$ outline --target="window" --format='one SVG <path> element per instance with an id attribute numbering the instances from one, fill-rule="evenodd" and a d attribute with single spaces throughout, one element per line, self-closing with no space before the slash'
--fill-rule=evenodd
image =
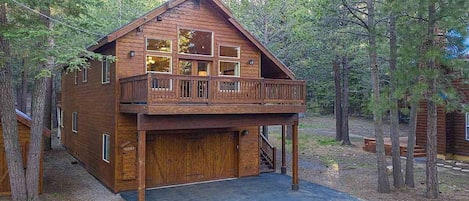
<path id="1" fill-rule="evenodd" d="M 77 85 L 78 83 L 78 74 L 76 69 L 74 72 L 74 84 Z"/>
<path id="2" fill-rule="evenodd" d="M 88 68 L 83 68 L 82 72 L 83 74 L 82 78 L 82 82 L 87 82 L 88 72 Z"/>
<path id="3" fill-rule="evenodd" d="M 219 55 L 220 57 L 235 58 L 240 58 L 240 49 L 239 47 L 221 46 L 219 48 Z"/>
<path id="4" fill-rule="evenodd" d="M 466 140 L 469 141 L 469 113 L 465 113 L 465 128 Z"/>
<path id="5" fill-rule="evenodd" d="M 171 57 L 159 56 L 147 55 L 146 60 L 147 72 L 169 73 L 172 73 L 171 62 Z"/>
<path id="6" fill-rule="evenodd" d="M 179 53 L 184 54 L 192 54 L 199 55 L 212 56 L 213 54 L 213 32 L 195 30 L 189 29 L 179 29 Z"/>
<path id="7" fill-rule="evenodd" d="M 78 131 L 77 127 L 78 119 L 78 114 L 77 112 L 73 112 L 72 115 L 72 132 L 77 133 Z"/>
<path id="8" fill-rule="evenodd" d="M 155 39 L 147 38 L 146 43 L 146 50 L 149 51 L 162 52 L 167 53 L 171 53 L 172 51 L 171 40 L 167 40 Z"/>
<path id="9" fill-rule="evenodd" d="M 105 162 L 109 163 L 110 161 L 110 136 L 107 134 L 103 134 L 102 143 L 102 158 Z"/>
<path id="10" fill-rule="evenodd" d="M 102 84 L 110 83 L 110 60 L 106 59 L 105 58 L 102 62 Z"/>
<path id="11" fill-rule="evenodd" d="M 240 65 L 239 62 L 220 61 L 219 68 L 220 69 L 219 74 L 222 76 L 239 77 L 240 73 L 240 68 L 239 70 Z M 222 81 L 220 82 L 219 83 L 219 90 L 224 91 L 239 91 L 240 85 L 239 87 L 240 83 L 238 82 Z"/>

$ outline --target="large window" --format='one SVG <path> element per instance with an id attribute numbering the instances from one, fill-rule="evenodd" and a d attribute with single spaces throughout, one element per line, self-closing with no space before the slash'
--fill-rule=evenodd
<path id="1" fill-rule="evenodd" d="M 102 64 L 102 82 L 103 84 L 108 83 L 110 83 L 110 60 L 108 59 L 103 59 Z"/>
<path id="2" fill-rule="evenodd" d="M 179 29 L 179 41 L 178 39 L 179 45 L 179 53 L 186 54 L 192 54 L 199 55 L 212 56 L 213 54 L 213 34 L 212 32 L 204 31 L 189 29 Z"/>
<path id="3" fill-rule="evenodd" d="M 78 131 L 77 122 L 78 124 L 78 112 L 73 112 L 72 115 L 72 132 L 77 133 Z"/>
<path id="4" fill-rule="evenodd" d="M 465 116 L 465 126 L 466 140 L 469 141 L 469 113 L 466 113 Z"/>
<path id="5" fill-rule="evenodd" d="M 151 72 L 168 73 L 172 73 L 171 62 L 171 57 L 161 56 L 147 55 L 146 60 L 147 72 Z"/>
<path id="6" fill-rule="evenodd" d="M 167 53 L 171 53 L 172 51 L 171 40 L 154 39 L 148 38 L 147 37 L 146 46 L 147 51 L 151 51 Z"/>
<path id="7" fill-rule="evenodd" d="M 109 163 L 110 161 L 110 136 L 107 134 L 103 134 L 102 143 L 102 158 L 104 161 Z"/>

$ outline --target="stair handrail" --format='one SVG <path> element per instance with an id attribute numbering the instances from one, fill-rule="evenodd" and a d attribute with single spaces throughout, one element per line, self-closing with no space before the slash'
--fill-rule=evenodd
<path id="1" fill-rule="evenodd" d="M 269 147 L 272 154 L 272 156 L 270 156 L 268 151 L 264 149 L 264 146 L 260 146 L 260 148 L 262 152 L 261 154 L 267 157 L 268 161 L 272 166 L 275 171 L 276 169 L 276 149 L 268 140 L 263 134 L 260 134 L 261 140 L 261 145 L 265 144 Z"/>

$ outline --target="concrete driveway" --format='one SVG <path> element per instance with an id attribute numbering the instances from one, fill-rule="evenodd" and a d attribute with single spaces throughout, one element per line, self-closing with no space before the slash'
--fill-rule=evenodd
<path id="1" fill-rule="evenodd" d="M 359 200 L 346 193 L 340 192 L 327 187 L 300 180 L 300 190 L 295 192 L 291 190 L 291 177 L 289 176 L 276 173 L 267 173 L 256 177 L 252 177 L 230 180 L 215 182 L 175 187 L 155 189 L 146 191 L 146 200 L 171 201 L 251 201 L 255 200 L 262 201 L 286 201 L 290 200 L 295 201 L 332 200 Z M 121 193 L 122 198 L 128 201 L 137 201 L 137 192 L 135 191 Z"/>

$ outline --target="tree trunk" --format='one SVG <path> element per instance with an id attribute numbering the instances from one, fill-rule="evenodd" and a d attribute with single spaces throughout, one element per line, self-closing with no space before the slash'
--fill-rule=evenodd
<path id="1" fill-rule="evenodd" d="M 349 91 L 348 80 L 350 68 L 349 63 L 348 57 L 344 56 L 342 59 L 343 73 L 343 77 L 342 100 L 342 129 L 341 127 L 342 133 L 342 145 L 351 145 L 350 139 L 349 136 L 349 126 L 348 122 L 349 112 L 349 103 L 348 105 L 349 99 Z"/>
<path id="2" fill-rule="evenodd" d="M 337 58 L 332 61 L 334 74 L 335 92 L 336 96 L 335 97 L 334 107 L 335 107 L 336 130 L 336 141 L 341 141 L 342 139 L 342 96 L 341 83 L 340 79 L 341 79 L 340 73 L 340 69 L 339 65 L 338 58 Z"/>
<path id="3" fill-rule="evenodd" d="M 405 182 L 406 186 L 414 188 L 414 177 L 413 173 L 414 169 L 414 146 L 416 142 L 416 138 L 415 137 L 416 133 L 417 111 L 418 103 L 416 102 L 412 102 L 411 105 L 410 118 L 408 135 L 408 139 L 406 161 L 406 169 Z"/>
<path id="4" fill-rule="evenodd" d="M 373 94 L 373 105 L 374 103 L 373 111 L 375 132 L 376 142 L 377 164 L 378 168 L 378 192 L 383 193 L 389 193 L 390 191 L 389 180 L 386 173 L 386 158 L 384 148 L 383 130 L 382 117 L 382 110 L 380 104 L 380 94 L 379 77 L 379 73 L 377 59 L 377 55 L 376 34 L 374 17 L 374 0 L 367 0 L 368 14 L 368 21 L 369 43 L 369 51 L 371 70 L 371 74 Z"/>
<path id="5" fill-rule="evenodd" d="M 18 137 L 18 128 L 17 124 L 13 91 L 11 62 L 8 60 L 11 58 L 10 53 L 10 45 L 8 40 L 0 33 L 0 51 L 2 51 L 4 59 L 0 59 L 0 90 L 2 94 L 0 97 L 0 105 L 2 105 L 0 113 L 0 117 L 2 124 L 3 138 L 9 175 L 12 198 L 15 201 L 22 201 L 27 200 L 26 187 L 22 155 Z M 5 26 L 8 24 L 7 19 L 7 4 L 5 3 L 0 4 L 0 25 Z"/>
<path id="6" fill-rule="evenodd" d="M 439 192 L 437 172 L 436 162 L 437 152 L 437 107 L 436 102 L 432 99 L 437 93 L 437 76 L 431 75 L 427 77 L 429 89 L 426 97 L 427 99 L 427 106 L 428 110 L 427 117 L 427 128 L 426 167 L 426 196 L 431 199 L 435 199 L 439 197 Z M 434 2 L 429 2 L 428 9 L 428 14 L 429 18 L 427 32 L 427 43 L 426 47 L 427 50 L 435 46 L 434 36 L 434 32 L 436 24 L 436 11 Z M 428 61 L 428 71 L 433 72 L 437 70 L 436 64 L 434 58 L 430 58 Z"/>
<path id="7" fill-rule="evenodd" d="M 403 188 L 404 184 L 403 178 L 401 170 L 400 152 L 399 129 L 399 115 L 398 100 L 395 93 L 398 85 L 395 70 L 396 72 L 397 58 L 397 46 L 396 23 L 396 16 L 390 16 L 389 30 L 390 36 L 390 62 L 389 60 L 391 80 L 390 87 L 390 118 L 391 122 L 390 129 L 390 134 L 392 145 L 392 154 L 393 176 L 393 183 L 395 188 Z"/>

